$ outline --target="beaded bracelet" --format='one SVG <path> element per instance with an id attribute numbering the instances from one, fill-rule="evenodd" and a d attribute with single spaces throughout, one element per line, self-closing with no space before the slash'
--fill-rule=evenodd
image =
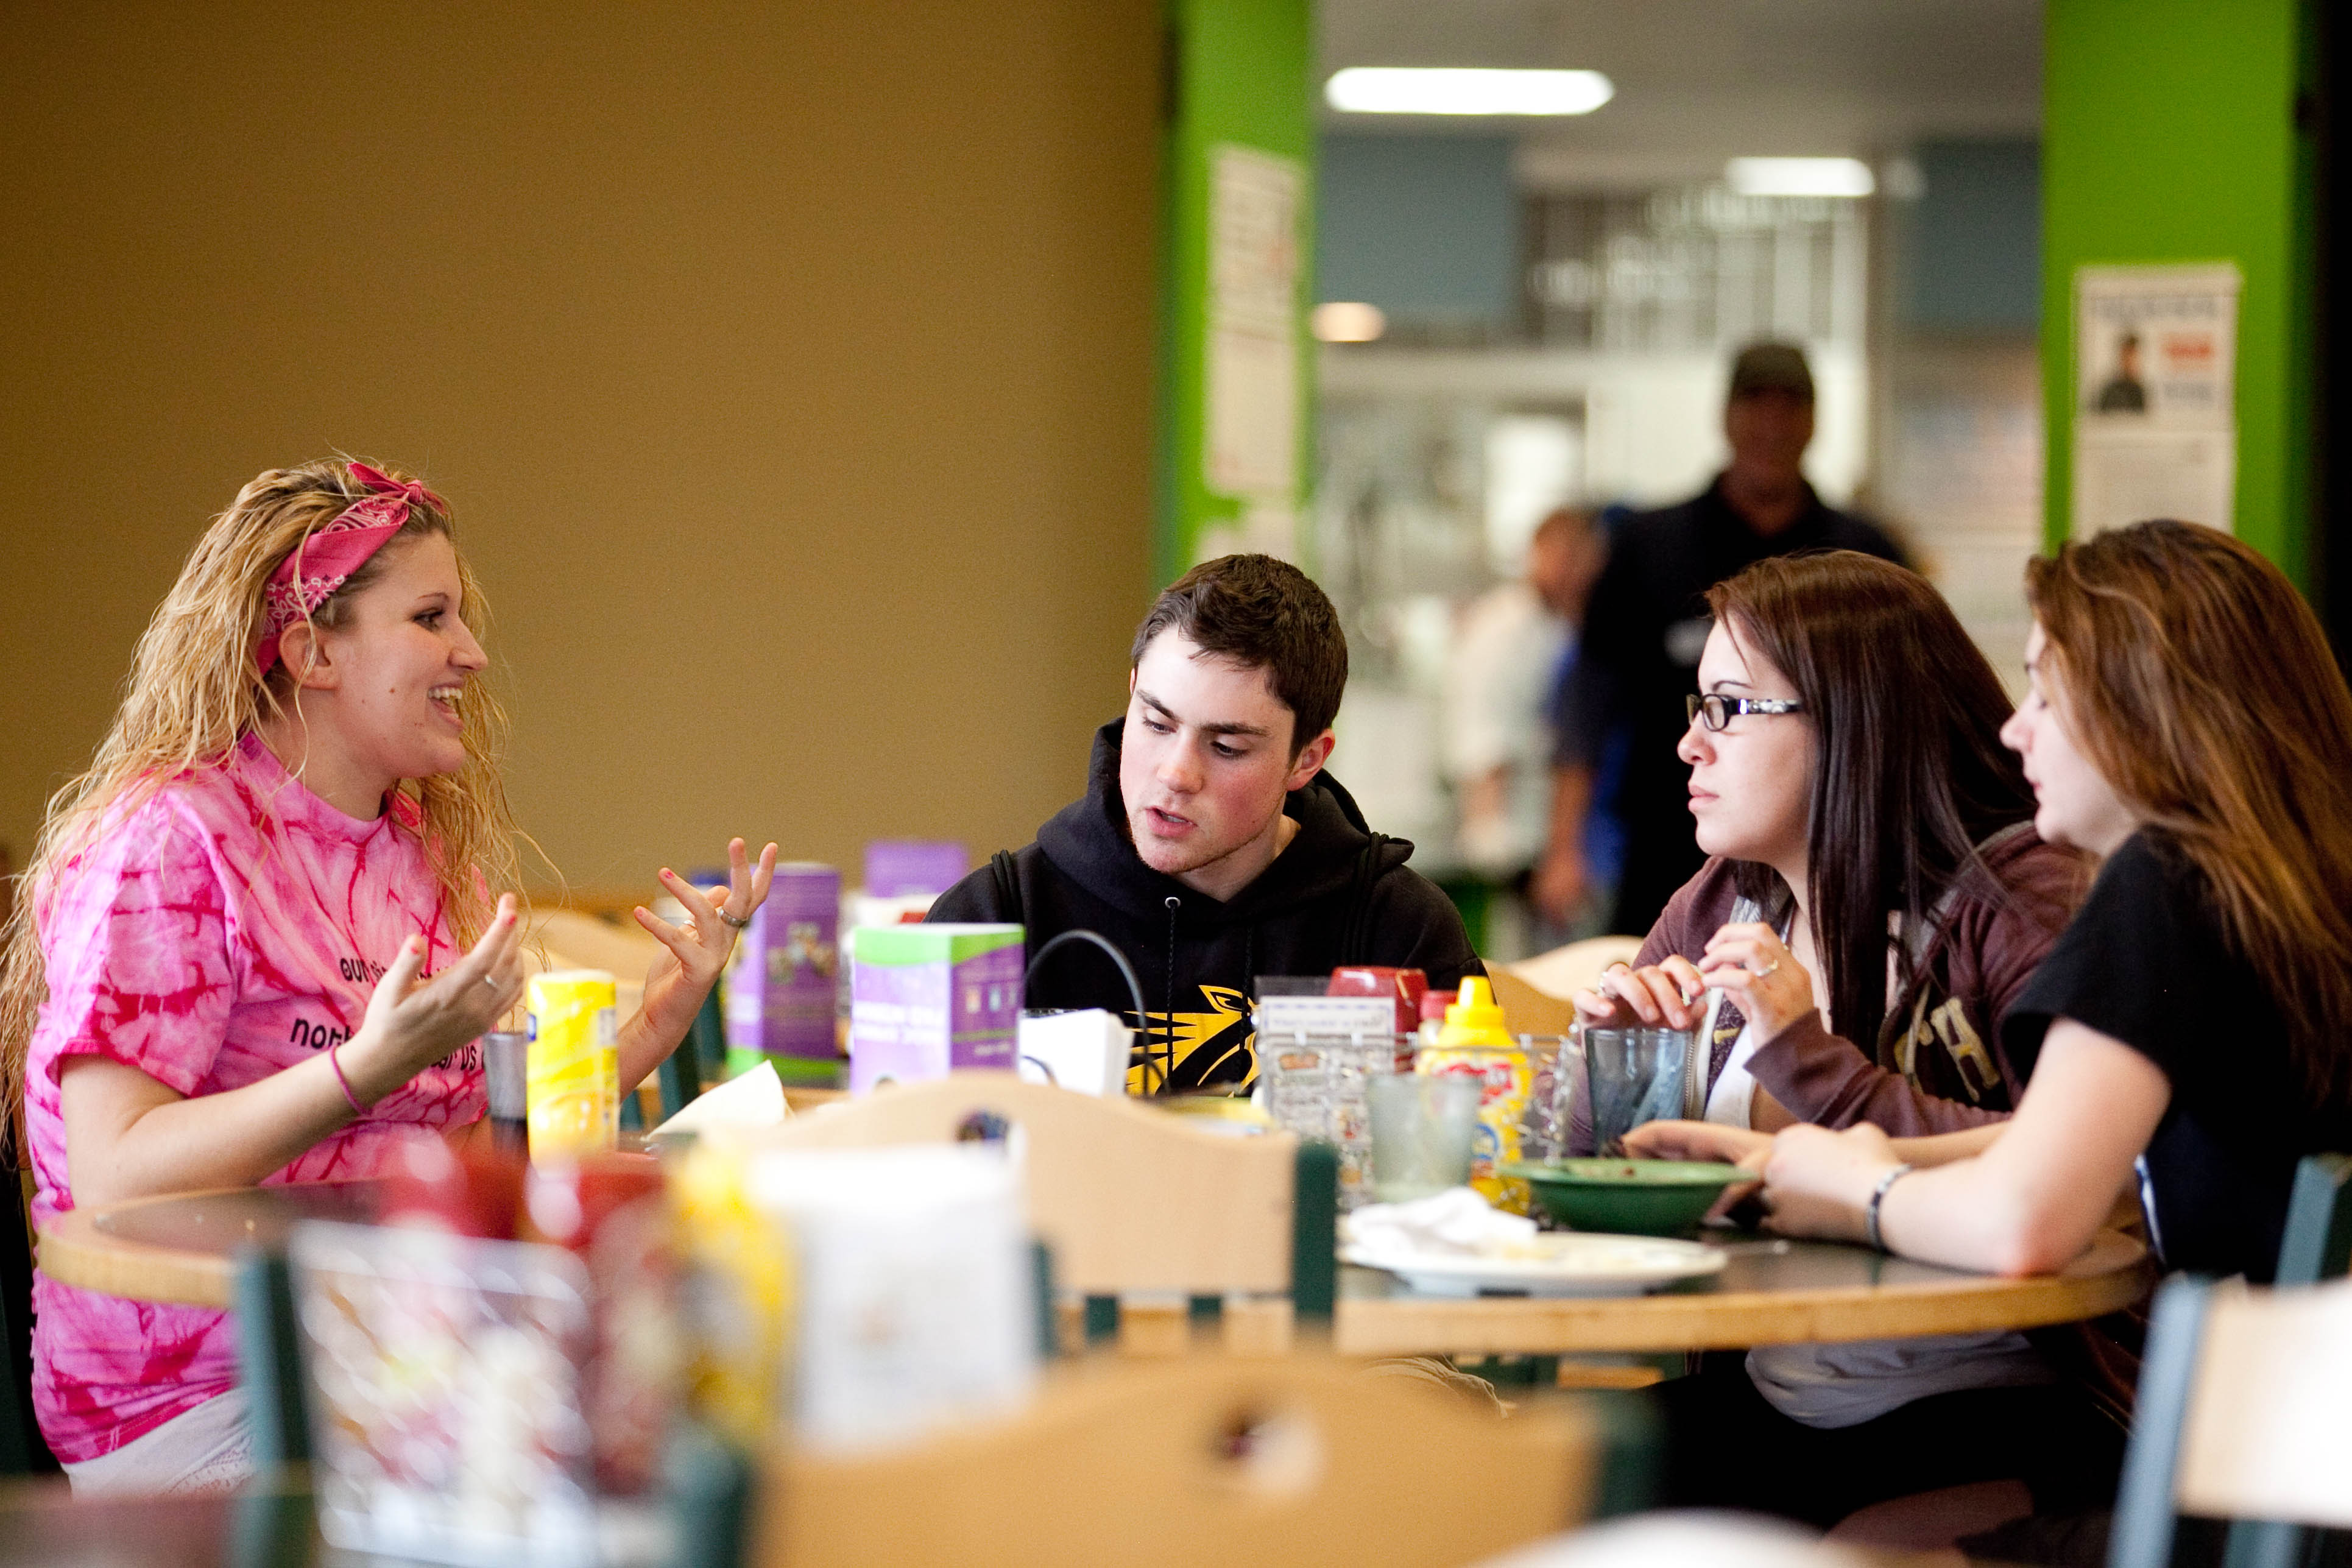
<path id="1" fill-rule="evenodd" d="M 1912 1172 L 1915 1167 L 1907 1163 L 1893 1167 L 1879 1179 L 1868 1201 L 1865 1211 L 1866 1235 L 1869 1247 L 1883 1251 L 1886 1250 L 1881 1230 L 1881 1209 L 1885 1195 L 1897 1180 Z"/>
<path id="2" fill-rule="evenodd" d="M 369 1110 L 357 1100 L 340 1064 L 338 1054 L 339 1045 L 329 1047 L 328 1058 L 331 1067 L 346 1099 L 356 1114 L 364 1117 Z"/>

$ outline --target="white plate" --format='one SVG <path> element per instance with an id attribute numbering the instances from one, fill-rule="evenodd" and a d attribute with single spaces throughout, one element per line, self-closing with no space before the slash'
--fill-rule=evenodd
<path id="1" fill-rule="evenodd" d="M 1394 1273 L 1414 1290 L 1433 1295 L 1469 1297 L 1492 1290 L 1538 1297 L 1599 1297 L 1635 1295 L 1675 1281 L 1711 1274 L 1723 1268 L 1727 1255 L 1722 1250 L 1685 1240 L 1577 1232 L 1543 1233 L 1531 1239 L 1528 1255 L 1482 1257 L 1349 1246 L 1339 1253 L 1343 1261 Z"/>

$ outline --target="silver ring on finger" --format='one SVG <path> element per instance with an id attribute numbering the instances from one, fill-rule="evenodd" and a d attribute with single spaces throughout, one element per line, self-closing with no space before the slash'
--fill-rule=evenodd
<path id="1" fill-rule="evenodd" d="M 746 929 L 751 922 L 751 916 L 737 917 L 722 906 L 718 911 L 719 918 L 728 926 L 739 931 Z"/>
<path id="2" fill-rule="evenodd" d="M 1760 979 L 1775 972 L 1780 966 L 1780 962 L 1776 957 L 1762 967 L 1753 972 L 1755 977 Z"/>
<path id="3" fill-rule="evenodd" d="M 502 983 L 494 975 L 486 974 L 481 979 L 482 983 L 496 992 L 502 989 Z"/>

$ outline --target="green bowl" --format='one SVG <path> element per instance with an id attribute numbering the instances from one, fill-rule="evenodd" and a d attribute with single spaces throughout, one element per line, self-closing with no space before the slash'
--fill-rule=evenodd
<path id="1" fill-rule="evenodd" d="M 1728 1163 L 1598 1158 L 1581 1158 L 1503 1164 L 1496 1173 L 1526 1180 L 1547 1212 L 1558 1222 L 1576 1230 L 1673 1237 L 1693 1232 L 1727 1186 L 1754 1178 L 1752 1174 Z"/>

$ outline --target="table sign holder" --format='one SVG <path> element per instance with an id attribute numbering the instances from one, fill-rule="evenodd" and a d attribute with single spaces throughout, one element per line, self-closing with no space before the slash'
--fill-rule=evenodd
<path id="1" fill-rule="evenodd" d="M 597 1499 L 584 1394 L 595 1331 L 589 1272 L 563 1248 L 465 1238 L 433 1230 L 305 1221 L 289 1237 L 292 1282 L 311 1415 L 313 1482 L 321 1535 L 338 1547 L 477 1568 L 593 1568 L 656 1557 L 662 1539 L 654 1510 Z"/>

